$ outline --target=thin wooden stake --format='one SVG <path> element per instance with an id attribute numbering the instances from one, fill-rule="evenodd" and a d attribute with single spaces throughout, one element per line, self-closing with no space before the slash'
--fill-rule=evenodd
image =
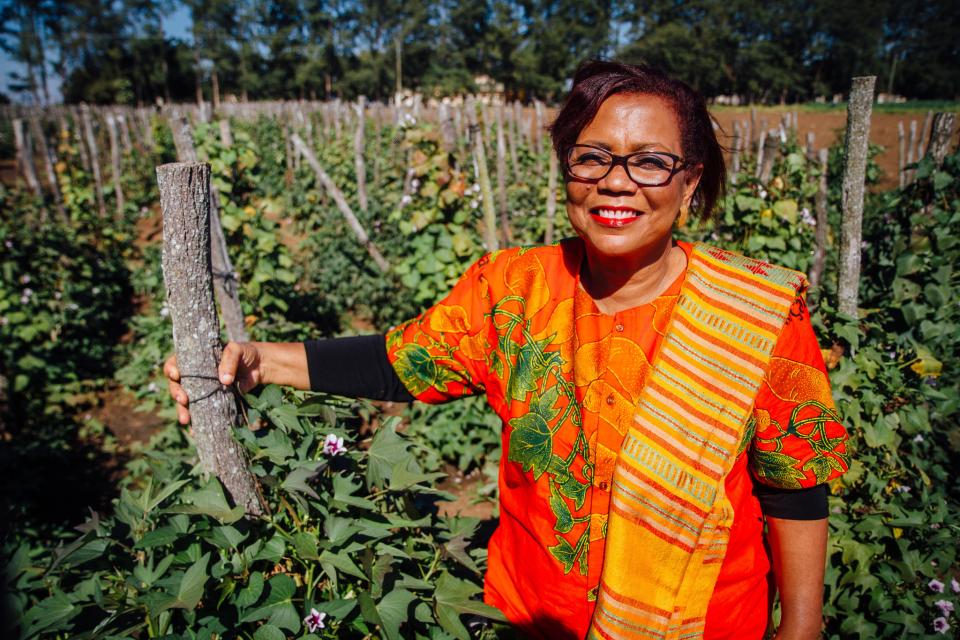
<path id="1" fill-rule="evenodd" d="M 354 140 L 354 154 L 357 192 L 359 207 L 364 212 L 368 211 L 368 201 L 366 183 L 366 168 L 364 155 L 365 149 L 365 97 L 360 95 L 354 108 L 357 116 L 357 123 Z"/>
<path id="2" fill-rule="evenodd" d="M 827 209 L 828 197 L 828 149 L 820 149 L 818 154 L 819 158 L 820 172 L 817 191 L 815 197 L 815 211 L 816 221 L 814 253 L 809 278 L 811 286 L 815 290 L 819 288 L 826 261 L 826 247 L 828 239 L 828 213 Z"/>
<path id="3" fill-rule="evenodd" d="M 858 304 L 861 258 L 862 224 L 865 184 L 865 174 L 868 154 L 870 122 L 876 76 L 853 78 L 848 107 L 845 147 L 845 162 L 842 197 L 842 217 L 839 270 L 838 309 L 841 313 L 856 318 L 858 314 Z"/>
<path id="4" fill-rule="evenodd" d="M 63 222 L 67 221 L 68 217 L 65 209 L 55 168 L 56 162 L 56 157 L 53 149 L 47 142 L 46 136 L 40 123 L 35 114 L 30 119 L 30 129 L 33 135 L 33 138 L 37 140 L 39 151 L 43 159 L 46 176 L 58 215 Z"/>
<path id="5" fill-rule="evenodd" d="M 927 145 L 927 154 L 931 156 L 936 167 L 941 167 L 949 150 L 949 146 L 952 136 L 957 117 L 955 113 L 938 113 L 933 116 L 932 125 L 929 141 Z"/>
<path id="6" fill-rule="evenodd" d="M 898 183 L 900 188 L 904 188 L 906 185 L 906 172 L 905 168 L 906 162 L 905 153 L 905 131 L 903 121 L 898 121 Z"/>
<path id="7" fill-rule="evenodd" d="M 361 244 L 376 263 L 382 272 L 387 273 L 391 267 L 371 240 L 347 202 L 341 191 L 320 164 L 312 150 L 308 148 L 300 136 L 294 132 L 291 139 L 294 145 L 303 156 L 314 171 L 321 184 L 334 200 L 343 216 Z"/>
<path id="8" fill-rule="evenodd" d="M 117 212 L 117 218 L 122 220 L 125 204 L 125 200 L 121 182 L 122 175 L 121 154 L 117 123 L 114 115 L 108 112 L 106 116 L 106 122 L 108 131 L 111 155 L 112 172 L 112 176 Z"/>
<path id="9" fill-rule="evenodd" d="M 43 193 L 37 176 L 30 136 L 23 119 L 17 118 L 13 120 L 14 139 L 17 159 L 17 163 L 30 191 L 32 191 L 36 197 L 42 200 Z"/>
<path id="10" fill-rule="evenodd" d="M 94 179 L 95 194 L 99 213 L 101 217 L 106 217 L 106 207 L 103 192 L 103 180 L 100 168 L 99 155 L 90 112 L 89 106 L 81 103 L 80 108 L 81 117 L 87 145 L 90 155 L 90 160 L 91 168 Z"/>
<path id="11" fill-rule="evenodd" d="M 546 205 L 546 211 L 545 244 L 554 244 L 555 219 L 557 206 L 556 196 L 558 173 L 558 160 L 556 154 L 552 148 L 549 155 L 548 176 L 548 189 Z"/>
<path id="12" fill-rule="evenodd" d="M 497 134 L 496 169 L 500 225 L 503 236 L 504 246 L 509 246 L 513 244 L 512 232 L 510 226 L 506 184 L 506 153 L 507 155 L 504 127 L 503 108 L 498 104 L 495 109 L 496 118 Z"/>
<path id="13" fill-rule="evenodd" d="M 482 130 L 477 121 L 476 106 L 472 99 L 468 99 L 467 112 L 470 123 L 470 130 L 478 179 L 481 190 L 483 213 L 485 224 L 484 240 L 485 248 L 489 253 L 499 249 L 496 218 L 496 214 L 493 201 L 493 194 L 489 176 Z"/>
<path id="14" fill-rule="evenodd" d="M 235 399 L 230 389 L 219 382 L 217 367 L 222 354 L 219 324 L 214 299 L 210 247 L 210 165 L 176 163 L 157 167 L 157 176 L 163 220 L 163 246 L 162 263 L 168 308 L 172 322 L 174 345 L 183 386 L 191 401 L 190 409 L 197 450 L 202 467 L 219 478 L 236 504 L 253 517 L 265 515 L 268 509 L 255 476 L 251 473 L 243 447 L 233 438 L 232 429 L 239 423 Z"/>

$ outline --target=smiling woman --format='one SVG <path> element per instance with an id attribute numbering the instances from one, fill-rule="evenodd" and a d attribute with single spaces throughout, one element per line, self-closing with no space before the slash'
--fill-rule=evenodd
<path id="1" fill-rule="evenodd" d="M 589 61 L 578 70 L 571 93 L 551 129 L 556 152 L 564 163 L 568 214 L 577 236 L 550 246 L 496 251 L 473 264 L 443 301 L 385 335 L 292 344 L 231 343 L 219 367 L 223 383 L 239 382 L 242 390 L 269 381 L 352 396 L 437 403 L 482 393 L 503 423 L 500 481 L 501 519 L 489 545 L 485 598 L 528 636 L 544 638 L 762 638 L 769 622 L 768 574 L 772 568 L 782 600 L 781 638 L 815 638 L 819 635 L 826 539 L 826 483 L 847 470 L 846 434 L 834 411 L 822 359 L 804 302 L 804 275 L 713 247 L 675 242 L 672 229 L 691 212 L 709 218 L 723 189 L 724 163 L 703 99 L 686 85 L 647 67 Z M 174 361 L 166 366 L 182 422 L 190 418 Z"/>

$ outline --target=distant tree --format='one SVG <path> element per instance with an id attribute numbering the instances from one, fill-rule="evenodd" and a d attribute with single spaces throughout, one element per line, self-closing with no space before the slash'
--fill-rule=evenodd
<path id="1" fill-rule="evenodd" d="M 14 71 L 10 73 L 10 87 L 12 91 L 28 94 L 34 104 L 48 104 L 50 100 L 47 78 L 46 47 L 44 42 L 45 12 L 41 2 L 37 0 L 14 0 L 0 5 L 0 50 L 22 65 L 23 71 Z"/>

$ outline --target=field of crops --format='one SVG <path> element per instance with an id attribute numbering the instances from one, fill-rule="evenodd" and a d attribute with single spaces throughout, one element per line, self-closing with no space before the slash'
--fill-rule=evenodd
<path id="1" fill-rule="evenodd" d="M 161 220 L 155 166 L 194 156 L 210 165 L 225 243 L 241 310 L 237 327 L 253 340 L 289 341 L 383 331 L 437 301 L 468 266 L 491 248 L 552 242 L 570 233 L 563 206 L 563 187 L 544 128 L 550 114 L 541 106 L 426 108 L 419 101 L 406 105 L 307 103 L 225 105 L 219 113 L 109 109 L 5 112 L 4 155 L 19 155 L 19 176 L 0 188 L 0 465 L 5 604 L 0 636 L 29 638 L 508 638 L 513 633 L 481 598 L 487 540 L 495 527 L 501 425 L 479 399 L 439 406 L 374 404 L 268 386 L 243 396 L 242 424 L 234 431 L 263 490 L 268 515 L 249 519 L 229 501 L 219 481 L 202 474 L 193 441 L 177 423 L 159 367 L 174 347 L 161 267 Z M 702 240 L 819 276 L 809 299 L 840 412 L 851 434 L 854 463 L 832 487 L 825 616 L 827 638 L 951 637 L 958 625 L 954 607 L 960 605 L 960 483 L 954 467 L 960 448 L 960 154 L 924 154 L 901 181 L 882 172 L 872 146 L 864 218 L 858 318 L 837 311 L 843 141 L 839 138 L 821 161 L 807 146 L 802 115 L 798 129 L 789 120 L 763 145 L 758 130 L 743 138 L 720 214 L 714 222 L 681 230 L 682 238 Z M 352 213 L 370 241 L 359 240 L 344 211 Z M 456 515 L 452 502 L 482 517 Z"/>

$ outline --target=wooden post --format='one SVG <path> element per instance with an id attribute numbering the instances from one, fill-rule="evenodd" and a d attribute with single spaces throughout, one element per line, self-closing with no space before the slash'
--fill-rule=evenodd
<path id="1" fill-rule="evenodd" d="M 32 191 L 37 198 L 43 199 L 43 193 L 37 176 L 30 136 L 23 119 L 15 118 L 13 122 L 14 139 L 15 143 L 17 163 L 29 189 Z"/>
<path id="2" fill-rule="evenodd" d="M 250 471 L 244 449 L 231 435 L 238 421 L 236 403 L 230 389 L 219 382 L 217 367 L 222 354 L 219 323 L 214 302 L 210 246 L 210 165 L 176 163 L 157 167 L 157 176 L 163 220 L 163 243 L 162 264 L 167 302 L 173 328 L 174 345 L 183 386 L 191 401 L 190 409 L 197 450 L 203 469 L 217 476 L 227 489 L 234 502 L 250 515 L 263 516 L 268 509 L 256 479 Z"/>
<path id="3" fill-rule="evenodd" d="M 509 246 L 513 244 L 512 232 L 510 227 L 506 183 L 506 153 L 507 155 L 504 127 L 503 108 L 497 104 L 495 111 L 496 115 L 497 135 L 496 170 L 499 210 L 500 222 L 504 246 Z"/>
<path id="4" fill-rule="evenodd" d="M 233 145 L 233 138 L 230 123 L 228 118 L 225 117 L 218 120 L 218 124 L 219 132 L 222 146 L 226 149 L 231 149 Z"/>
<path id="5" fill-rule="evenodd" d="M 516 110 L 512 108 L 506 110 L 505 119 L 510 124 L 508 139 L 512 170 L 512 175 L 514 184 L 519 184 L 521 180 L 518 151 L 517 147 L 518 127 L 518 121 L 515 116 Z"/>
<path id="6" fill-rule="evenodd" d="M 89 151 L 91 168 L 94 179 L 95 194 L 99 213 L 101 217 L 106 217 L 106 207 L 103 192 L 103 181 L 100 169 L 99 156 L 96 140 L 94 133 L 89 106 L 81 103 L 80 108 L 81 117 L 87 145 Z"/>
<path id="7" fill-rule="evenodd" d="M 538 178 L 543 176 L 543 172 L 542 162 L 543 148 L 544 116 L 543 103 L 538 100 L 535 103 L 535 138 L 536 160 L 536 170 Z"/>
<path id="8" fill-rule="evenodd" d="M 842 218 L 839 267 L 838 306 L 840 313 L 856 318 L 858 314 L 858 302 L 861 259 L 862 224 L 865 183 L 865 175 L 868 153 L 871 111 L 876 76 L 853 78 L 848 107 L 845 147 L 845 162 L 842 195 Z"/>
<path id="9" fill-rule="evenodd" d="M 468 99 L 467 114 L 470 124 L 470 133 L 472 140 L 474 160 L 477 171 L 477 178 L 480 185 L 484 220 L 485 222 L 484 239 L 485 249 L 489 252 L 499 249 L 498 236 L 496 226 L 496 215 L 493 202 L 493 195 L 489 175 L 482 131 L 477 120 L 476 106 L 472 99 Z"/>
<path id="10" fill-rule="evenodd" d="M 750 116 L 748 132 L 748 143 L 747 147 L 752 149 L 756 140 L 757 131 L 756 112 L 755 108 L 751 106 L 750 112 Z"/>
<path id="11" fill-rule="evenodd" d="M 915 150 L 917 143 L 917 123 L 915 119 L 910 122 L 909 133 L 909 137 L 907 147 L 907 159 L 906 161 L 908 166 L 914 164 L 915 161 L 919 161 L 919 157 L 915 154 Z M 915 169 L 908 169 L 907 183 L 912 183 L 914 179 Z"/>
<path id="12" fill-rule="evenodd" d="M 806 135 L 806 147 L 805 151 L 808 160 L 811 161 L 816 160 L 817 154 L 815 147 L 815 135 L 813 131 L 808 131 Z"/>
<path id="13" fill-rule="evenodd" d="M 440 103 L 438 112 L 439 126 L 441 137 L 441 147 L 447 154 L 451 154 L 455 153 L 457 146 L 457 133 L 455 129 L 455 124 L 451 116 L 450 109 L 446 103 Z"/>
<path id="14" fill-rule="evenodd" d="M 931 131 L 933 116 L 933 111 L 928 110 L 924 120 L 923 128 L 920 136 L 917 156 L 918 160 L 926 155 L 929 148 L 929 144 L 931 137 Z"/>
<path id="15" fill-rule="evenodd" d="M 906 163 L 905 154 L 905 131 L 903 122 L 902 120 L 898 122 L 898 180 L 899 188 L 903 189 L 906 185 L 906 176 L 905 167 Z"/>
<path id="16" fill-rule="evenodd" d="M 355 108 L 357 118 L 357 122 L 354 140 L 354 152 L 357 193 L 360 210 L 365 212 L 368 211 L 368 199 L 366 185 L 366 170 L 364 154 L 365 150 L 365 97 L 361 95 L 358 98 Z"/>
<path id="17" fill-rule="evenodd" d="M 731 185 L 737 185 L 737 175 L 740 169 L 741 131 L 739 122 L 735 121 L 733 125 L 733 129 L 731 159 L 731 166 L 729 178 Z"/>
<path id="18" fill-rule="evenodd" d="M 826 261 L 826 246 L 828 239 L 828 213 L 827 209 L 828 197 L 828 149 L 819 149 L 819 156 L 820 174 L 818 180 L 818 186 L 815 198 L 815 211 L 816 221 L 814 254 L 809 275 L 811 286 L 815 290 L 819 288 Z"/>
<path id="19" fill-rule="evenodd" d="M 210 182 L 209 199 L 210 220 L 211 258 L 214 272 L 214 288 L 224 321 L 229 340 L 236 342 L 245 342 L 249 340 L 239 299 L 240 281 L 230 259 L 225 237 L 219 217 L 220 203 L 219 194 L 215 186 Z M 183 162 L 197 163 L 197 156 L 189 123 L 185 116 L 175 115 L 170 120 L 173 136 L 179 159 Z"/>
<path id="20" fill-rule="evenodd" d="M 117 210 L 117 218 L 122 220 L 125 204 L 125 200 L 121 182 L 122 174 L 121 152 L 120 147 L 117 122 L 113 114 L 108 112 L 106 116 L 106 122 L 108 131 L 111 155 L 112 173 L 114 192 Z"/>
<path id="21" fill-rule="evenodd" d="M 334 200 L 343 216 L 361 244 L 376 263 L 382 272 L 387 273 L 391 267 L 373 243 L 348 204 L 343 194 L 320 164 L 312 150 L 308 148 L 300 136 L 295 133 L 292 137 L 293 144 L 304 157 L 315 173 L 321 184 Z"/>
<path id="22" fill-rule="evenodd" d="M 558 160 L 555 151 L 551 148 L 549 156 L 548 175 L 548 191 L 546 205 L 546 211 L 545 244 L 553 244 L 554 240 L 554 234 L 555 220 L 557 204 L 556 197 L 558 166 Z"/>
<path id="23" fill-rule="evenodd" d="M 133 145 L 126 116 L 122 113 L 116 113 L 115 116 L 120 130 L 122 146 L 124 152 L 130 154 L 133 150 Z"/>
<path id="24" fill-rule="evenodd" d="M 774 165 L 780 149 L 780 143 L 781 139 L 776 130 L 771 130 L 766 136 L 764 141 L 762 155 L 762 162 L 760 168 L 759 178 L 762 183 L 766 183 L 771 179 Z"/>
<path id="25" fill-rule="evenodd" d="M 30 119 L 30 129 L 32 133 L 32 137 L 37 140 L 39 151 L 44 162 L 45 172 L 59 217 L 65 223 L 68 219 L 67 213 L 63 205 L 63 201 L 55 168 L 56 162 L 54 149 L 47 143 L 47 139 L 39 120 L 34 113 Z"/>
<path id="26" fill-rule="evenodd" d="M 929 141 L 926 147 L 927 154 L 931 156 L 935 165 L 939 168 L 942 164 L 949 150 L 949 146 L 956 120 L 956 113 L 938 113 L 933 116 L 932 125 Z"/>

